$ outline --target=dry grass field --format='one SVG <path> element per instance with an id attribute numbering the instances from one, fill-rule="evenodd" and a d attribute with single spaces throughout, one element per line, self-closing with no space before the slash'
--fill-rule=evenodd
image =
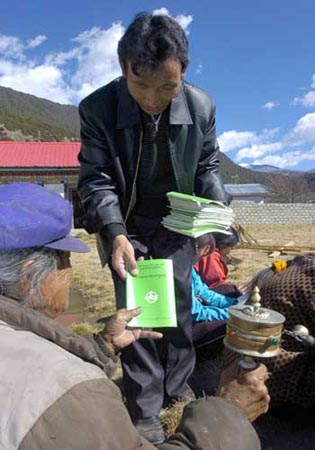
<path id="1" fill-rule="evenodd" d="M 275 259 L 282 259 L 287 260 L 299 253 L 298 247 L 315 250 L 315 224 L 306 224 L 302 225 L 275 225 L 247 226 L 246 231 L 252 237 L 257 240 L 258 244 L 264 247 L 263 249 L 252 249 L 240 247 L 235 248 L 232 252 L 232 263 L 229 268 L 229 280 L 239 286 L 241 286 L 246 283 L 259 271 L 270 266 Z M 97 253 L 94 236 L 89 236 L 84 233 L 77 235 L 86 242 L 91 248 L 91 252 L 87 254 L 72 254 L 72 263 L 74 272 L 73 285 L 75 289 L 80 291 L 85 300 L 90 312 L 99 312 L 104 315 L 109 314 L 114 311 L 114 295 L 113 286 L 108 268 L 102 270 Z M 274 257 L 270 256 L 274 249 L 279 249 L 279 246 L 283 248 L 282 252 Z"/>

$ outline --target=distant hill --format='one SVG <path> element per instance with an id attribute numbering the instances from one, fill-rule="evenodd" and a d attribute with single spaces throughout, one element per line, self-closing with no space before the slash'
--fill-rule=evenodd
<path id="1" fill-rule="evenodd" d="M 252 165 L 254 164 L 246 166 L 247 170 L 248 169 L 265 173 L 271 173 L 275 174 L 276 173 L 284 175 L 300 176 L 308 173 L 312 173 L 311 174 L 315 172 L 315 169 L 309 170 L 310 171 L 305 171 L 290 169 L 282 169 L 278 167 L 270 165 Z"/>
<path id="2" fill-rule="evenodd" d="M 255 183 L 268 184 L 269 180 L 269 174 L 251 170 L 240 166 L 236 164 L 229 158 L 225 154 L 220 152 L 219 154 L 220 164 L 220 173 L 225 183 L 241 184 L 246 183 Z"/>
<path id="3" fill-rule="evenodd" d="M 70 105 L 63 105 L 47 100 L 0 86 L 0 140 L 49 141 L 78 140 L 79 136 L 79 120 L 77 107 Z"/>
<path id="4" fill-rule="evenodd" d="M 278 167 L 266 164 L 264 165 L 253 164 L 251 165 L 246 166 L 246 168 L 252 170 L 262 172 L 267 172 L 267 173 L 280 171 L 282 170 Z"/>

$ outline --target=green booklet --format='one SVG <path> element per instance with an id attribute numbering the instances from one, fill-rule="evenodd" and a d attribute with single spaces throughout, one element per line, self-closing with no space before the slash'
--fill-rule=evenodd
<path id="1" fill-rule="evenodd" d="M 162 224 L 166 228 L 177 233 L 185 235 L 192 238 L 196 238 L 205 234 L 209 233 L 216 232 L 228 235 L 232 234 L 227 230 L 225 229 L 220 226 L 211 225 L 195 227 L 196 228 L 189 228 L 174 226 L 169 225 L 168 223 L 163 220 Z"/>
<path id="2" fill-rule="evenodd" d="M 181 193 L 173 191 L 167 193 L 167 196 L 170 202 L 175 204 L 179 204 L 182 202 L 188 205 L 193 206 L 201 207 L 204 206 L 215 205 L 221 207 L 225 207 L 222 202 L 217 201 L 193 195 Z"/>
<path id="3" fill-rule="evenodd" d="M 162 259 L 152 259 L 137 262 L 139 273 L 136 277 L 127 272 L 126 287 L 127 309 L 130 309 L 141 306 L 142 310 L 142 314 L 129 322 L 128 325 L 134 327 L 145 327 L 149 328 L 170 327 L 176 327 L 177 323 L 175 299 L 174 279 L 173 274 L 173 264 L 172 260 Z"/>
<path id="4" fill-rule="evenodd" d="M 230 234 L 227 230 L 234 221 L 234 214 L 232 209 L 220 202 L 192 195 L 184 194 L 172 191 L 167 193 L 167 197 L 170 203 L 169 207 L 170 211 L 168 215 L 161 220 L 164 227 L 174 232 L 195 238 L 210 232 L 220 232 Z"/>

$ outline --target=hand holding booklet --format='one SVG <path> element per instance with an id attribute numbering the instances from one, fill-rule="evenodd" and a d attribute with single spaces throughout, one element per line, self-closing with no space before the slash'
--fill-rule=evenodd
<path id="1" fill-rule="evenodd" d="M 127 272 L 126 285 L 127 310 L 138 307 L 142 307 L 142 313 L 127 324 L 132 327 L 156 328 L 169 327 L 177 327 L 177 322 L 175 296 L 173 269 L 173 264 L 172 260 L 162 259 L 151 259 L 137 262 L 139 273 L 136 277 Z"/>

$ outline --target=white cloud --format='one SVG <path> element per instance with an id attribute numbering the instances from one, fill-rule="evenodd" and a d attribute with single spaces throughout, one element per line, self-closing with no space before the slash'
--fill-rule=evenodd
<path id="1" fill-rule="evenodd" d="M 254 144 L 267 143 L 276 136 L 279 132 L 279 128 L 274 128 L 272 129 L 264 129 L 259 133 L 254 132 L 250 131 L 240 131 L 232 130 L 222 133 L 218 138 L 220 149 L 223 153 L 238 149 L 245 146 L 247 147 Z"/>
<path id="2" fill-rule="evenodd" d="M 267 109 L 270 110 L 278 106 L 279 104 L 279 103 L 274 101 L 270 101 L 268 102 L 267 102 L 263 105 L 262 106 L 263 109 Z"/>
<path id="3" fill-rule="evenodd" d="M 301 145 L 306 143 L 315 142 L 315 113 L 308 113 L 299 119 L 295 127 L 288 133 L 284 136 L 283 141 L 286 145 L 291 146 L 296 146 Z"/>
<path id="4" fill-rule="evenodd" d="M 62 103 L 75 103 L 94 90 L 117 76 L 121 73 L 117 56 L 117 44 L 125 29 L 120 23 L 113 23 L 111 27 L 105 30 L 95 27 L 89 30 L 84 31 L 73 39 L 74 47 L 66 52 L 52 53 L 45 56 L 42 62 L 35 62 L 25 57 L 26 51 L 43 43 L 47 36 L 40 35 L 30 40 L 24 46 L 18 38 L 10 36 L 0 36 L 0 85 L 11 88 Z M 74 67 L 71 72 L 66 64 L 70 62 Z"/>
<path id="5" fill-rule="evenodd" d="M 203 64 L 199 64 L 198 63 L 197 68 L 195 72 L 195 74 L 199 74 L 198 75 L 202 73 L 203 71 Z"/>
<path id="6" fill-rule="evenodd" d="M 65 64 L 72 59 L 76 59 L 79 56 L 80 52 L 80 48 L 74 48 L 66 52 L 52 53 L 51 53 L 46 56 L 44 60 L 45 64 L 52 65 L 61 66 Z"/>
<path id="7" fill-rule="evenodd" d="M 106 30 L 94 27 L 79 34 L 73 41 L 79 43 L 79 48 L 76 57 L 78 67 L 75 74 L 71 80 L 72 86 L 77 93 L 76 100 L 79 100 L 97 88 L 105 84 L 122 73 L 119 64 L 117 56 L 117 45 L 125 30 L 121 23 L 117 22 L 112 24 L 110 28 Z"/>
<path id="8" fill-rule="evenodd" d="M 21 59 L 24 57 L 23 50 L 24 52 L 24 47 L 19 38 L 13 36 L 9 36 L 3 35 L 0 34 L 0 55 L 3 55 L 3 57 L 8 58 Z"/>
<path id="9" fill-rule="evenodd" d="M 187 15 L 179 14 L 181 15 L 173 16 L 174 18 L 181 26 L 186 32 L 188 35 L 189 33 L 188 27 L 191 24 L 193 20 L 193 16 L 191 15 Z M 153 10 L 153 15 L 166 15 L 171 16 L 167 8 L 163 7 L 158 9 Z"/>
<path id="10" fill-rule="evenodd" d="M 239 148 L 245 145 L 247 145 L 255 141 L 256 137 L 256 133 L 248 131 L 239 132 L 235 130 L 231 130 L 222 133 L 218 138 L 220 149 L 224 153 L 234 149 Z"/>
<path id="11" fill-rule="evenodd" d="M 45 35 L 39 35 L 34 38 L 29 39 L 26 43 L 23 43 L 22 40 L 14 36 L 0 35 L 0 57 L 5 58 L 21 60 L 25 60 L 25 51 L 37 47 L 43 43 L 47 38 Z"/>
<path id="12" fill-rule="evenodd" d="M 249 147 L 245 147 L 239 150 L 236 155 L 236 161 L 240 161 L 245 158 L 257 158 L 266 154 L 266 153 L 270 153 L 278 151 L 282 149 L 284 145 L 280 142 L 273 142 L 275 143 L 263 144 L 255 144 Z"/>
<path id="13" fill-rule="evenodd" d="M 250 162 L 252 164 L 269 164 L 281 167 L 293 167 L 304 161 L 315 161 L 315 147 L 309 150 L 298 149 L 300 150 L 290 151 L 290 147 L 301 147 L 315 142 L 315 113 L 310 113 L 301 117 L 293 128 L 283 136 L 279 136 L 280 130 L 276 128 L 272 129 L 263 129 L 260 133 L 252 132 L 239 132 L 235 130 L 228 131 L 221 134 L 218 139 L 223 151 L 238 151 L 234 154 L 234 158 L 240 165 L 244 166 Z M 279 139 L 275 140 L 276 136 Z"/>
<path id="14" fill-rule="evenodd" d="M 280 168 L 291 168 L 296 166 L 303 161 L 315 161 L 315 148 L 312 150 L 307 152 L 303 151 L 287 152 L 280 155 L 268 155 L 260 159 L 255 160 L 251 163 L 259 165 L 264 164 L 272 165 L 276 166 Z"/>
<path id="15" fill-rule="evenodd" d="M 181 26 L 186 32 L 188 35 L 189 33 L 189 32 L 188 28 L 190 24 L 191 24 L 193 20 L 193 16 L 191 15 L 177 15 L 179 16 L 175 16 L 175 18 Z"/>
<path id="16" fill-rule="evenodd" d="M 153 10 L 152 14 L 155 15 L 167 15 L 169 16 L 170 14 L 167 8 L 163 7 L 158 9 Z"/>
<path id="17" fill-rule="evenodd" d="M 258 133 L 258 138 L 259 142 L 264 142 L 268 141 L 268 142 L 272 139 L 278 136 L 276 135 L 279 135 L 280 129 L 280 128 L 274 128 L 270 129 L 263 129 L 259 135 Z"/>
<path id="18" fill-rule="evenodd" d="M 33 48 L 37 47 L 42 44 L 46 39 L 47 41 L 47 36 L 43 35 L 39 35 L 34 38 L 29 40 L 28 41 L 26 47 L 27 48 Z"/>
<path id="19" fill-rule="evenodd" d="M 295 97 L 291 103 L 289 104 L 294 105 L 301 105 L 307 108 L 309 108 L 315 106 L 315 91 L 309 91 L 302 97 Z"/>
<path id="20" fill-rule="evenodd" d="M 299 97 L 295 97 L 290 103 L 290 105 L 296 106 L 297 105 L 301 105 L 307 108 L 311 108 L 311 107 L 315 106 L 315 90 L 311 90 L 304 95 L 305 96 Z M 315 74 L 313 74 L 312 77 L 311 87 L 315 89 Z"/>
<path id="21" fill-rule="evenodd" d="M 0 60 L 0 85 L 7 87 L 10 87 L 16 90 L 52 100 L 61 103 L 70 104 L 73 93 L 63 80 L 63 73 L 56 66 L 42 65 L 32 66 L 32 64 L 20 63 L 4 62 Z"/>

